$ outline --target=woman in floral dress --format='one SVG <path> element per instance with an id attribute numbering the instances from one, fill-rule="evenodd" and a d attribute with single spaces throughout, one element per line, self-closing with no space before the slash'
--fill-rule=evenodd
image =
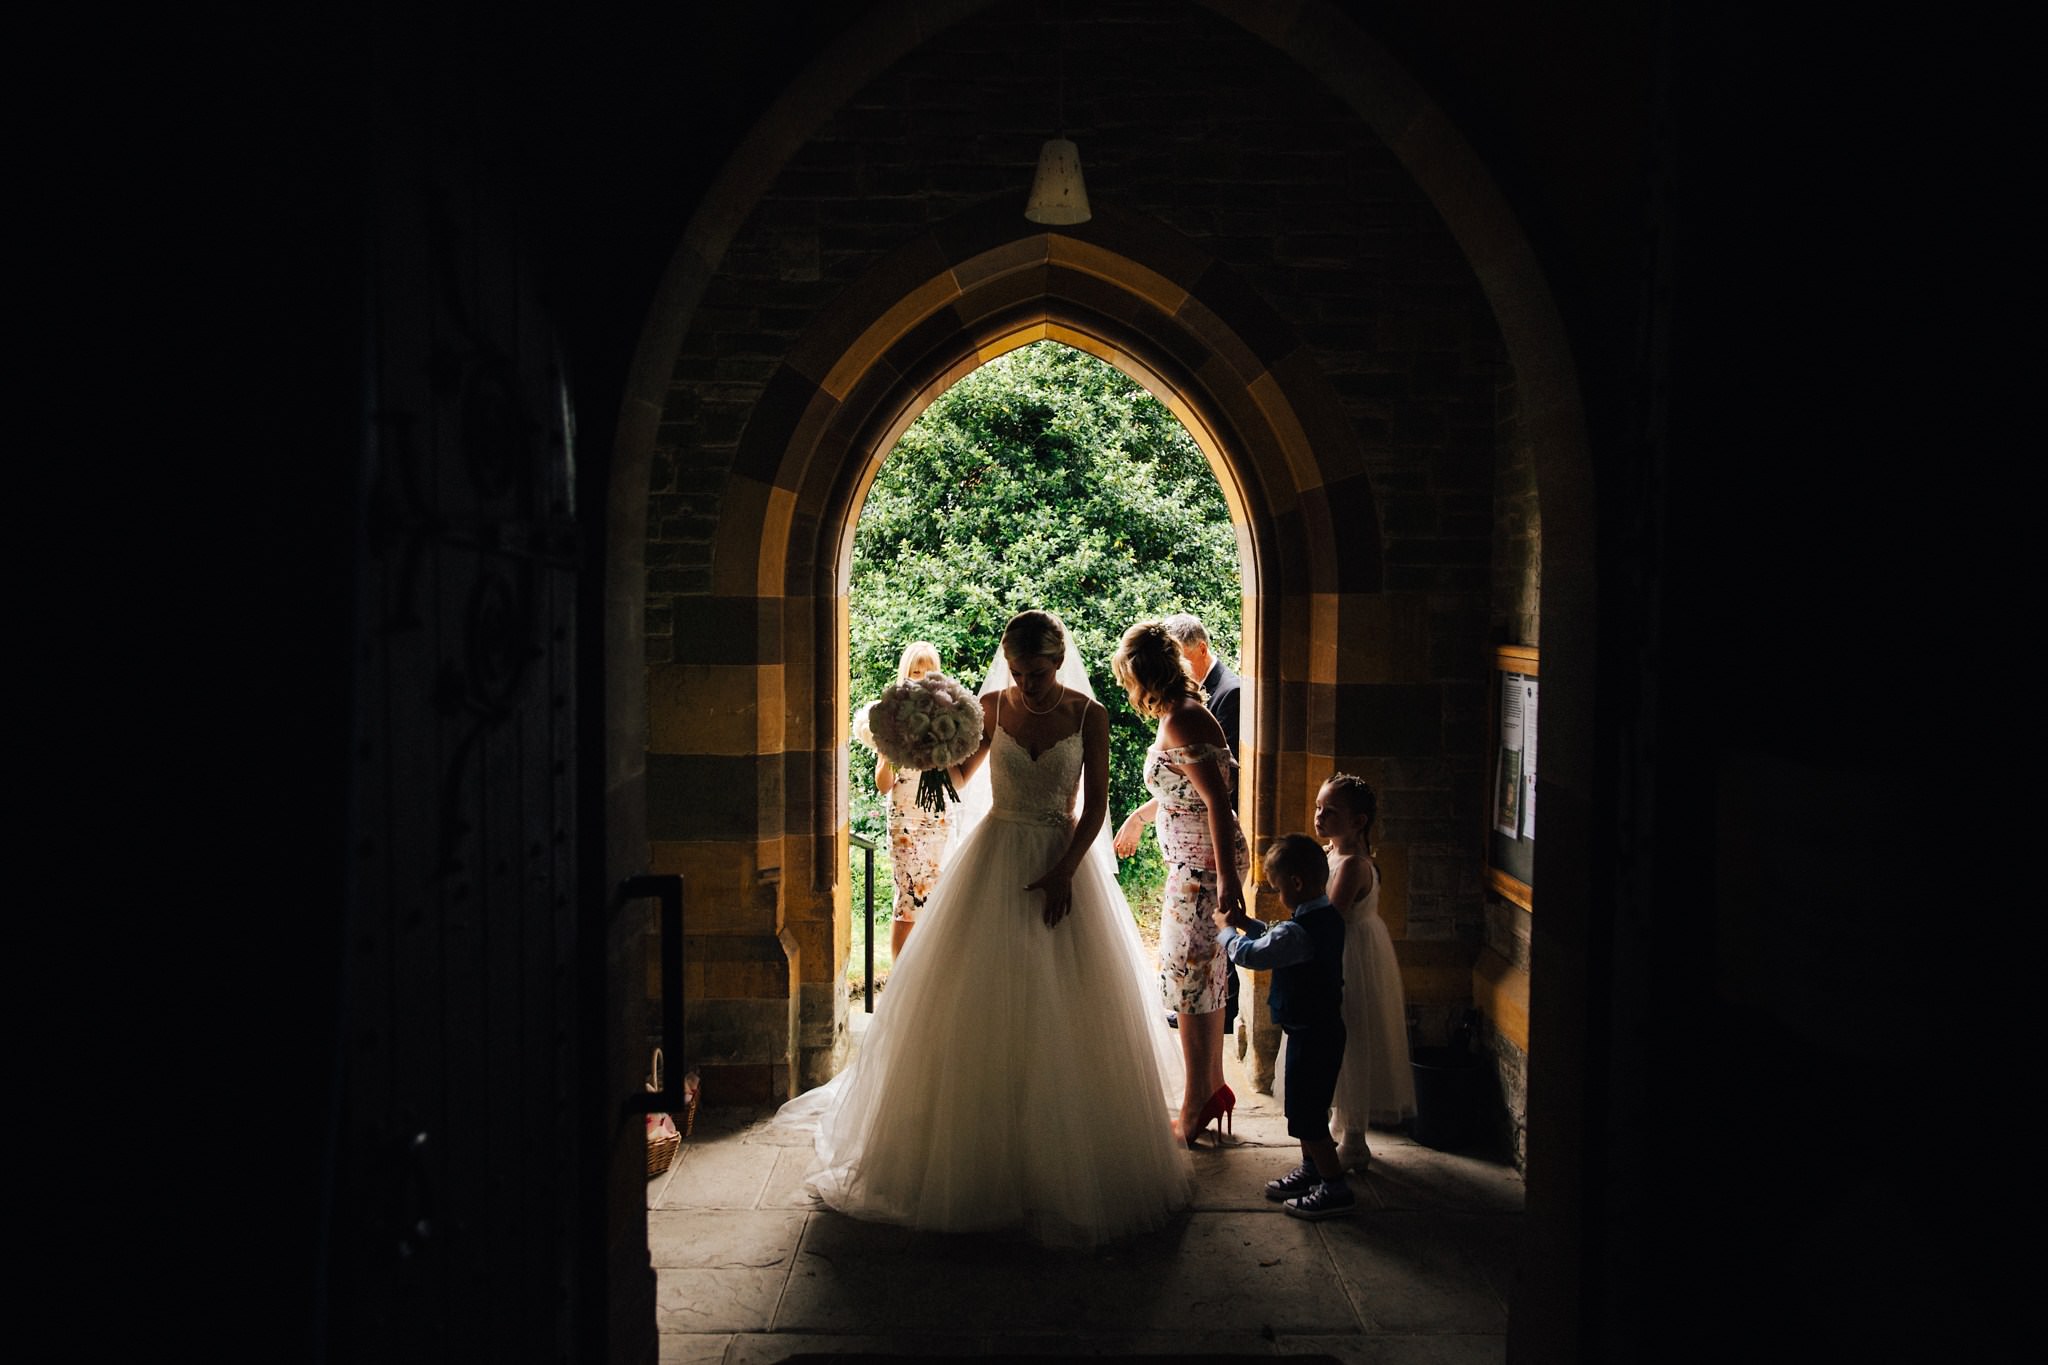
<path id="1" fill-rule="evenodd" d="M 1234 1110 L 1235 1097 L 1223 1080 L 1223 1026 L 1229 964 L 1218 948 L 1215 911 L 1244 905 L 1242 878 L 1250 857 L 1237 823 L 1232 796 L 1234 762 L 1219 723 L 1204 705 L 1203 691 L 1192 676 L 1179 643 L 1156 621 L 1143 621 L 1127 629 L 1111 662 L 1138 713 L 1159 719 L 1158 736 L 1147 757 L 1143 781 L 1159 802 L 1154 824 L 1167 870 L 1160 935 L 1160 979 L 1167 1009 L 1176 1013 L 1186 1075 L 1177 1131 L 1191 1145 L 1204 1126 Z M 1217 858 L 1216 849 L 1230 849 L 1230 856 Z"/>
<path id="2" fill-rule="evenodd" d="M 901 955 L 918 913 L 936 887 L 951 834 L 951 809 L 933 812 L 916 804 L 919 771 L 899 771 L 885 759 L 878 760 L 875 778 L 877 789 L 888 801 L 888 840 L 896 894 L 892 915 L 892 957 Z M 898 682 L 913 680 L 940 669 L 936 646 L 918 640 L 905 647 L 899 661 Z"/>

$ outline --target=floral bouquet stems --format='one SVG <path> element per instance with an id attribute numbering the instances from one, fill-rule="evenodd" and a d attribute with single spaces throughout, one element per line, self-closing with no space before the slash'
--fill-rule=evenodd
<path id="1" fill-rule="evenodd" d="M 977 752 L 982 738 L 982 719 L 979 698 L 943 673 L 931 672 L 919 679 L 896 683 L 885 690 L 865 715 L 878 753 L 901 772 L 920 771 L 916 804 L 933 812 L 943 812 L 945 801 L 959 799 L 947 770 Z"/>

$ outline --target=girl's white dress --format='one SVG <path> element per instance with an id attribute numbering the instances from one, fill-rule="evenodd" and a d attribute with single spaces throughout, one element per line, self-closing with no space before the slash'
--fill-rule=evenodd
<path id="1" fill-rule="evenodd" d="M 987 761 L 992 808 L 962 836 L 893 971 L 855 1063 L 832 1082 L 788 1104 L 780 1119 L 817 1122 L 816 1161 L 806 1183 L 827 1205 L 856 1216 L 946 1232 L 1019 1227 L 1048 1244 L 1087 1245 L 1156 1227 L 1189 1201 L 1188 1153 L 1170 1134 L 1168 1097 L 1180 1082 L 1178 1055 L 1153 1000 L 1151 973 L 1128 907 L 1104 858 L 1087 857 L 1073 878 L 1070 915 L 1050 929 L 1043 921 L 1044 894 L 1023 889 L 1053 866 L 1069 844 L 1085 743 L 1077 732 L 1035 757 L 997 724 Z"/>
<path id="2" fill-rule="evenodd" d="M 1345 924 L 1343 1015 L 1347 1034 L 1344 1058 L 1332 1102 L 1331 1130 L 1341 1138 L 1346 1132 L 1364 1135 L 1368 1121 L 1392 1126 L 1415 1113 L 1414 1083 L 1409 1054 L 1404 994 L 1389 932 L 1378 911 L 1380 880 L 1375 865 L 1370 888 L 1343 909 Z"/>

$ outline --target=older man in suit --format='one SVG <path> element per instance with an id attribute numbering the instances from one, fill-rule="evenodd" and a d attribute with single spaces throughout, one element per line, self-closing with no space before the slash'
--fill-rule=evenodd
<path id="1" fill-rule="evenodd" d="M 1239 751 L 1239 704 L 1240 678 L 1221 658 L 1213 653 L 1205 627 L 1194 615 L 1182 613 L 1167 618 L 1162 624 L 1181 646 L 1195 676 L 1199 679 L 1208 699 L 1206 704 L 1222 726 L 1234 759 Z"/>
<path id="2" fill-rule="evenodd" d="M 1239 753 L 1239 708 L 1240 678 L 1222 659 L 1213 653 L 1205 627 L 1198 618 L 1185 612 L 1166 617 L 1161 625 L 1178 642 L 1194 676 L 1199 679 L 1207 697 L 1207 705 L 1223 729 L 1233 760 Z M 1121 858 L 1135 854 L 1145 828 L 1153 823 L 1158 804 L 1155 797 L 1132 811 L 1120 825 L 1114 840 L 1115 853 Z M 1234 1030 L 1239 1003 L 1240 985 L 1235 969 L 1229 975 L 1229 990 L 1225 1021 L 1226 1032 Z M 1177 1025 L 1177 1017 L 1169 1013 L 1169 1023 Z"/>

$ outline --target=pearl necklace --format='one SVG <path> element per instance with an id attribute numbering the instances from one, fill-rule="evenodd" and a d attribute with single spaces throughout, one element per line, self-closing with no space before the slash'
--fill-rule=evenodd
<path id="1" fill-rule="evenodd" d="M 1063 697 L 1056 693 L 1052 705 L 1042 712 L 1030 706 L 1028 697 L 1013 682 L 1012 687 L 1017 690 L 1020 704 L 1031 714 L 1042 716 L 1052 714 L 1063 701 Z"/>

